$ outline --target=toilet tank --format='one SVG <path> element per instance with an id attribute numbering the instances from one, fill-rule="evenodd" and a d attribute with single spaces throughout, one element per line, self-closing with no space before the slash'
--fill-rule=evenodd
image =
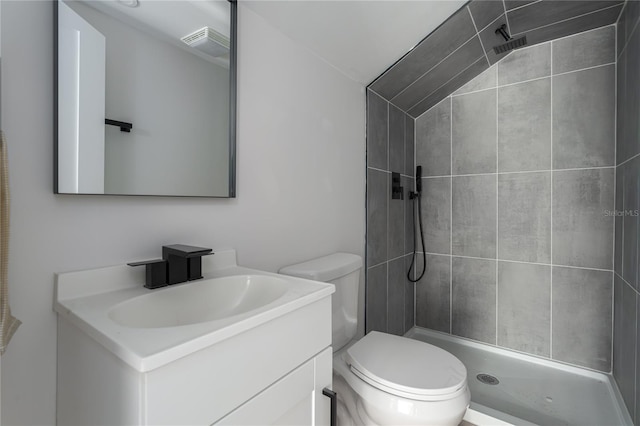
<path id="1" fill-rule="evenodd" d="M 278 272 L 281 274 L 335 284 L 336 290 L 332 297 L 332 344 L 335 352 L 355 337 L 357 330 L 357 311 L 360 275 L 362 264 L 362 258 L 358 255 L 347 253 L 336 253 L 282 268 Z"/>

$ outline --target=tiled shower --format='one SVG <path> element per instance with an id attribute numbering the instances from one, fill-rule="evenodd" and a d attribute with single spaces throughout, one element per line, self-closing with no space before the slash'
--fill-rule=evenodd
<path id="1" fill-rule="evenodd" d="M 632 418 L 636 421 L 636 403 L 640 382 L 636 369 L 640 328 L 636 327 L 640 303 L 638 279 L 638 218 L 640 182 L 640 76 L 639 2 L 569 2 L 593 9 L 574 11 L 577 16 L 559 23 L 542 22 L 541 28 L 525 30 L 534 38 L 529 46 L 501 58 L 491 54 L 485 31 L 506 19 L 523 24 L 527 6 L 533 19 L 540 19 L 540 1 L 522 7 L 509 2 L 475 1 L 468 4 L 435 32 L 447 30 L 447 25 L 462 25 L 468 14 L 483 51 L 467 55 L 456 67 L 448 66 L 449 75 L 438 69 L 471 42 L 464 40 L 446 50 L 443 59 L 405 88 L 389 92 L 393 84 L 384 80 L 392 70 L 399 79 L 398 67 L 410 70 L 407 58 L 429 41 L 433 34 L 369 87 L 367 131 L 367 252 L 366 329 L 402 334 L 415 325 L 505 348 L 603 372 L 613 372 Z M 425 276 L 414 286 L 405 278 L 412 249 L 412 200 L 408 200 L 416 165 L 422 165 L 423 178 L 422 213 L 427 264 Z M 401 172 L 405 200 L 391 199 L 391 172 Z M 549 16 L 567 16 L 563 10 Z M 420 252 L 418 269 L 423 268 Z M 404 135 L 399 137 L 402 120 Z"/>
<path id="2" fill-rule="evenodd" d="M 422 210 L 427 233 L 428 275 L 416 287 L 416 324 L 503 347 L 606 371 L 610 371 L 611 335 L 611 297 L 613 249 L 613 216 L 605 216 L 605 211 L 613 211 L 615 134 L 614 118 L 615 48 L 614 27 L 609 27 L 516 51 L 417 119 L 417 164 L 423 164 L 425 187 Z M 433 306 L 433 293 L 443 294 L 446 303 Z M 570 52 L 586 52 L 592 55 L 575 55 L 580 61 L 571 60 Z M 602 49 L 588 50 L 583 45 L 602 44 Z M 583 293 L 583 298 L 568 297 Z"/>

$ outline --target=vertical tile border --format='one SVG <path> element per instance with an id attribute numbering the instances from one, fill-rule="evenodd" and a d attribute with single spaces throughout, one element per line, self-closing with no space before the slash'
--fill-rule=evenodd
<path id="1" fill-rule="evenodd" d="M 372 100 L 377 102 L 381 99 L 386 105 L 377 105 L 379 110 L 386 109 L 385 123 L 376 126 L 387 131 L 383 141 L 378 138 L 371 139 L 368 133 L 366 143 L 368 158 L 372 150 L 384 145 L 386 149 L 386 164 L 371 164 L 369 157 L 366 163 L 367 176 L 366 194 L 365 289 L 364 319 L 366 332 L 373 330 L 403 334 L 415 324 L 415 287 L 399 271 L 405 267 L 409 242 L 405 240 L 410 234 L 408 228 L 409 214 L 413 204 L 408 198 L 409 191 L 413 189 L 413 166 L 415 155 L 415 124 L 414 119 L 385 100 L 371 89 L 367 89 L 367 111 L 366 116 L 369 121 L 372 115 L 370 109 Z M 403 200 L 391 199 L 391 172 L 400 172 L 403 189 Z M 370 209 L 373 198 L 383 211 L 377 212 L 380 222 L 385 221 L 384 225 L 369 226 L 374 213 Z M 390 139 L 392 130 L 390 121 L 392 112 L 394 116 L 394 146 L 402 152 L 392 157 Z M 376 275 L 374 281 L 370 280 L 370 274 L 375 273 L 380 268 L 386 268 L 384 280 Z M 370 121 L 365 125 L 368 132 L 375 127 Z M 384 307 L 381 300 L 384 292 Z M 394 170 L 389 169 L 393 162 Z M 371 252 L 377 246 L 377 252 Z M 393 294 L 393 301 L 388 297 Z M 393 236 L 391 230 L 396 231 Z"/>

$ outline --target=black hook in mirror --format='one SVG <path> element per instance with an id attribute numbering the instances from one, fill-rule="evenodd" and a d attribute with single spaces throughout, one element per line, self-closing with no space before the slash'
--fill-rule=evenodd
<path id="1" fill-rule="evenodd" d="M 120 127 L 120 131 L 125 132 L 130 132 L 132 128 L 132 123 L 130 123 L 119 121 L 109 119 L 105 119 L 105 124 L 108 125 L 112 125 L 118 127 Z"/>

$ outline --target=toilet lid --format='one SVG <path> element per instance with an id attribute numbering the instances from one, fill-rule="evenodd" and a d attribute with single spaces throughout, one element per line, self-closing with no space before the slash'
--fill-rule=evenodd
<path id="1" fill-rule="evenodd" d="M 429 344 L 412 339 L 373 331 L 368 334 L 347 350 L 345 360 L 355 374 L 372 385 L 396 395 L 417 399 L 432 399 L 439 396 L 445 397 L 460 390 L 466 386 L 467 371 L 461 361 L 447 351 Z"/>

